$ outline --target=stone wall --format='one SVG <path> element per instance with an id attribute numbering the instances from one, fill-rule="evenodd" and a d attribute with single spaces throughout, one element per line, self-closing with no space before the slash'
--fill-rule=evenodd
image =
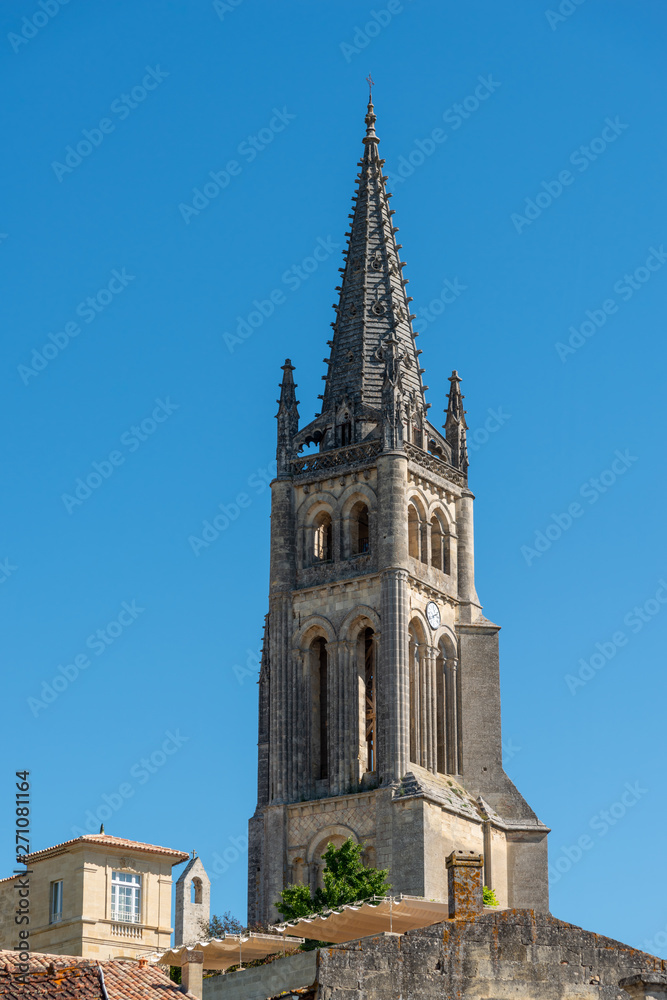
<path id="1" fill-rule="evenodd" d="M 664 961 L 542 913 L 529 910 L 486 911 L 470 920 L 452 920 L 400 936 L 387 934 L 321 950 L 318 976 L 319 1000 L 395 1000 L 402 998 L 465 998 L 469 1000 L 599 1000 L 629 1000 L 617 984 L 621 978 L 643 970 L 664 971 Z"/>

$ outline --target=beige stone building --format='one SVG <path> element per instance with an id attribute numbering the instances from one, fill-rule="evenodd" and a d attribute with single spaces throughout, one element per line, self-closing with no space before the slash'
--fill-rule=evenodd
<path id="1" fill-rule="evenodd" d="M 503 905 L 548 911 L 547 829 L 507 777 L 502 764 L 498 646 L 498 626 L 483 616 L 474 580 L 473 495 L 469 487 L 465 416 L 458 372 L 452 373 L 444 420 L 430 420 L 399 243 L 378 149 L 373 104 L 369 104 L 335 313 L 320 414 L 301 428 L 291 362 L 284 363 L 278 414 L 277 476 L 272 485 L 270 596 L 260 677 L 258 803 L 249 831 L 249 922 L 265 922 L 277 916 L 273 904 L 286 883 L 301 881 L 315 887 L 321 877 L 323 849 L 350 836 L 366 845 L 366 862 L 388 868 L 393 891 L 446 900 L 445 857 L 456 848 L 485 854 L 485 880 Z"/>
<path id="2" fill-rule="evenodd" d="M 116 958 L 138 958 L 151 952 L 168 949 L 171 939 L 172 867 L 188 860 L 188 855 L 182 852 L 102 834 L 83 836 L 31 854 L 25 858 L 30 871 L 30 948 L 32 952 L 105 960 Z M 22 875 L 0 880 L 0 947 L 11 949 L 16 942 L 17 929 L 14 918 L 18 895 L 18 883 Z"/>

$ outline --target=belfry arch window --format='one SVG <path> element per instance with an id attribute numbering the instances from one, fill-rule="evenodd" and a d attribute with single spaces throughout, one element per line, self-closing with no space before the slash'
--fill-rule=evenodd
<path id="1" fill-rule="evenodd" d="M 375 684 L 375 647 L 372 629 L 368 628 L 364 632 L 364 716 L 365 726 L 366 760 L 366 771 L 376 771 L 376 707 Z"/>
<path id="2" fill-rule="evenodd" d="M 367 626 L 360 629 L 356 635 L 356 657 L 358 704 L 358 750 L 356 755 L 360 765 L 360 778 L 365 773 L 377 771 L 377 730 L 376 707 L 376 644 L 375 633 L 371 627 Z"/>
<path id="3" fill-rule="evenodd" d="M 362 501 L 358 501 L 352 508 L 350 512 L 349 524 L 350 536 L 350 555 L 362 554 L 369 551 L 369 513 L 367 505 Z"/>
<path id="4" fill-rule="evenodd" d="M 311 718 L 312 739 L 311 752 L 313 776 L 317 780 L 328 778 L 329 748 L 328 702 L 328 655 L 326 641 L 323 637 L 317 637 L 311 647 L 311 689 L 312 693 Z"/>
<path id="5" fill-rule="evenodd" d="M 441 773 L 460 774 L 460 724 L 459 707 L 460 697 L 457 653 L 453 645 L 442 643 L 439 648 L 436 662 L 437 692 L 437 770 Z"/>
<path id="6" fill-rule="evenodd" d="M 325 511 L 321 511 L 317 516 L 314 523 L 313 556 L 315 562 L 322 562 L 331 561 L 333 557 L 333 535 L 332 520 L 330 514 Z"/>
<path id="7" fill-rule="evenodd" d="M 195 904 L 202 904 L 202 883 L 199 877 L 192 878 L 191 889 L 191 902 Z"/>
<path id="8" fill-rule="evenodd" d="M 418 512 L 416 508 L 413 504 L 409 504 L 408 509 L 408 531 L 409 555 L 416 559 L 421 559 L 421 526 Z"/>
<path id="9" fill-rule="evenodd" d="M 409 711 L 410 733 L 410 761 L 417 764 L 421 764 L 421 682 L 419 635 L 415 626 L 411 624 L 409 632 Z"/>
<path id="10" fill-rule="evenodd" d="M 443 526 L 443 523 L 438 515 L 433 515 L 430 522 L 431 532 L 431 564 L 437 569 L 447 574 L 450 572 L 449 565 L 449 538 Z"/>

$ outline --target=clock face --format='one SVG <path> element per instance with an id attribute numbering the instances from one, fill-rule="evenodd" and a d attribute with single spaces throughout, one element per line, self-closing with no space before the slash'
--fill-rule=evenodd
<path id="1" fill-rule="evenodd" d="M 432 629 L 437 629 L 441 623 L 441 619 L 439 607 L 432 601 L 427 604 L 426 611 L 427 620 Z"/>

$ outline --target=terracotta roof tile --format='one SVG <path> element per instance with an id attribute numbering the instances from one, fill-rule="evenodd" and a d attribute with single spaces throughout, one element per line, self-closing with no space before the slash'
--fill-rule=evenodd
<path id="1" fill-rule="evenodd" d="M 13 951 L 0 950 L 0 999 L 5 1000 L 85 1000 L 103 1000 L 98 963 L 92 960 L 69 956 L 42 954 L 32 954 L 25 983 L 19 977 L 17 958 Z M 184 997 L 194 1000 L 191 993 L 181 993 L 181 988 L 169 980 L 163 967 L 129 961 L 111 960 L 100 963 L 109 1000 L 173 1000 Z"/>
<path id="2" fill-rule="evenodd" d="M 105 834 L 90 834 L 63 842 L 42 850 L 33 852 L 25 857 L 25 861 L 33 862 L 71 845 L 79 843 L 88 843 L 123 848 L 137 852 L 141 852 L 153 854 L 159 854 L 175 858 L 175 864 L 188 859 L 190 854 L 155 845 L 138 842 Z"/>

